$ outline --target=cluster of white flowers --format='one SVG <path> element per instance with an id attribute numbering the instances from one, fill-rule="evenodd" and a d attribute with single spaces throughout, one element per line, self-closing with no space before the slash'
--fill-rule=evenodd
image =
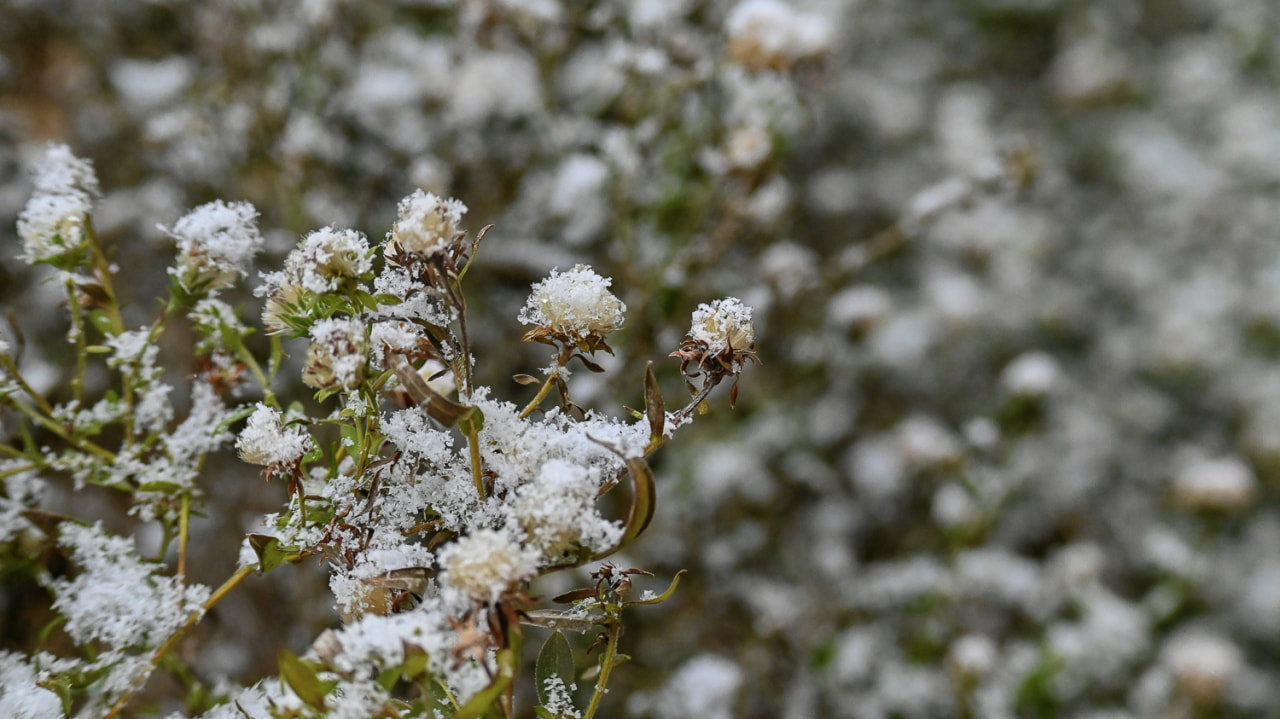
<path id="1" fill-rule="evenodd" d="M 613 280 L 598 275 L 587 265 L 578 264 L 565 273 L 553 269 L 547 278 L 533 285 L 533 290 L 519 316 L 520 322 L 548 329 L 571 341 L 582 340 L 592 336 L 600 337 L 620 327 L 624 319 L 625 305 L 608 290 Z"/>
<path id="2" fill-rule="evenodd" d="M 91 162 L 76 157 L 65 144 L 51 144 L 34 167 L 33 176 L 34 192 L 18 219 L 17 230 L 23 242 L 24 258 L 32 262 L 49 260 L 82 247 L 87 239 L 85 232 L 93 200 L 99 193 L 98 183 Z"/>
<path id="3" fill-rule="evenodd" d="M 479 529 L 461 538 L 443 550 L 439 558 L 440 565 L 445 569 L 445 581 L 477 602 L 487 603 L 495 601 L 505 591 L 522 581 L 534 577 L 538 566 L 539 553 L 531 547 L 523 545 L 508 533 L 487 529 Z"/>
<path id="4" fill-rule="evenodd" d="M 163 228 L 177 244 L 179 255 L 177 266 L 170 269 L 170 274 L 189 292 L 212 293 L 230 286 L 237 276 L 245 276 L 254 255 L 262 249 L 263 241 L 256 224 L 257 210 L 247 202 L 225 202 L 217 200 L 193 209 L 177 221 L 172 228 Z"/>
<path id="5" fill-rule="evenodd" d="M 787 69 L 798 60 L 817 57 L 831 50 L 831 27 L 827 19 L 819 15 L 800 12 L 782 0 L 743 0 L 733 8 L 724 24 L 730 39 L 729 53 L 731 58 L 752 70 L 775 69 Z"/>

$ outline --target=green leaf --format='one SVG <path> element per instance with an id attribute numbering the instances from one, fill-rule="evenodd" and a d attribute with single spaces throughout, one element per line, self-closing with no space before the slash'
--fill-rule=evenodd
<path id="1" fill-rule="evenodd" d="M 549 704 L 550 699 L 545 683 L 553 677 L 559 677 L 566 688 L 574 682 L 576 673 L 572 649 L 563 632 L 556 631 L 549 636 L 543 645 L 536 660 L 535 671 L 536 694 L 543 705 Z"/>
<path id="2" fill-rule="evenodd" d="M 277 538 L 268 535 L 254 534 L 247 535 L 251 547 L 259 557 L 259 571 L 265 573 L 284 563 L 296 563 L 302 559 L 302 553 L 295 547 L 282 546 Z"/>
<path id="3" fill-rule="evenodd" d="M 643 458 L 627 458 L 628 472 L 632 478 L 633 493 L 632 504 L 625 525 L 624 532 L 617 545 L 606 552 L 598 554 L 596 558 L 602 558 L 613 554 L 627 545 L 647 529 L 654 515 L 656 508 L 656 490 L 653 473 Z"/>
<path id="4" fill-rule="evenodd" d="M 469 408 L 457 419 L 458 428 L 469 436 L 473 436 L 479 433 L 483 429 L 484 423 L 484 414 L 475 406 Z"/>
<path id="5" fill-rule="evenodd" d="M 320 711 L 325 711 L 325 695 L 335 686 L 337 682 L 325 682 L 320 679 L 313 665 L 287 650 L 282 650 L 279 654 L 280 675 L 304 703 Z"/>
<path id="6" fill-rule="evenodd" d="M 534 709 L 535 713 L 539 719 L 559 719 L 551 711 L 542 706 L 536 706 Z"/>

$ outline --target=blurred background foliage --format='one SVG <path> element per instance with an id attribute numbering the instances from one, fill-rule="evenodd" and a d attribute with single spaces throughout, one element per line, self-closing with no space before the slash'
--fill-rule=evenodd
<path id="1" fill-rule="evenodd" d="M 0 0 L 0 299 L 30 343 L 26 363 L 56 397 L 69 366 L 57 290 L 19 261 L 13 222 L 31 190 L 23 167 L 52 139 L 93 160 L 105 192 L 94 219 L 121 269 L 122 286 L 140 312 L 162 293 L 172 248 L 156 223 L 171 224 L 188 207 L 217 198 L 254 202 L 272 252 L 258 267 L 272 270 L 302 233 L 332 223 L 382 236 L 400 198 L 418 187 L 463 199 L 471 231 L 494 224 L 468 282 L 479 379 L 517 398 L 510 376 L 545 364 L 540 348 L 519 347 L 515 316 L 533 280 L 584 261 L 612 278 L 629 314 L 605 378 L 576 376 L 575 400 L 611 412 L 639 405 L 643 364 L 675 349 L 696 303 L 731 294 L 756 307 L 759 366 L 746 373 L 736 411 L 718 394 L 710 416 L 655 459 L 661 501 L 654 525 L 625 561 L 663 576 L 690 569 L 674 602 L 634 612 L 623 648 L 634 660 L 614 677 L 608 714 L 674 717 L 1137 717 L 1274 715 L 1280 705 L 1280 372 L 1280 202 L 1280 7 L 1269 0 L 730 0 L 358 2 Z M 227 598 L 183 650 L 205 682 L 251 682 L 273 672 L 279 647 L 299 651 L 336 619 L 321 567 L 282 569 Z M 244 529 L 285 496 L 227 454 L 207 471 L 208 516 L 193 526 L 193 579 L 216 586 L 231 570 Z M 0 586 L 4 648 L 31 649 L 46 610 L 13 569 Z M 64 484 L 47 506 L 129 530 L 121 498 Z M 676 360 L 657 362 L 668 396 L 681 394 Z M 175 378 L 192 375 L 180 344 L 165 348 Z M 171 710 L 177 687 L 149 686 L 153 705 Z"/>

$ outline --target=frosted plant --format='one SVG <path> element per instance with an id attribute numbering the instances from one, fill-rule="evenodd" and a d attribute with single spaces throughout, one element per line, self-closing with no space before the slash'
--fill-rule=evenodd
<path id="1" fill-rule="evenodd" d="M 702 406 L 714 381 L 682 409 L 668 413 L 652 365 L 644 373 L 644 410 L 624 421 L 570 402 L 566 364 L 573 358 L 602 373 L 590 357 L 624 321 L 625 305 L 608 290 L 611 281 L 582 264 L 537 283 L 518 320 L 535 326 L 524 336 L 558 348 L 541 390 L 521 408 L 472 381 L 473 354 L 462 282 L 481 242 L 458 228 L 466 209 L 460 202 L 419 191 L 401 201 L 399 217 L 384 243 L 371 249 L 362 233 L 329 227 L 305 235 L 277 271 L 263 274 L 258 291 L 269 336 L 265 360 L 245 342 L 254 331 L 233 305 L 216 297 L 245 275 L 262 239 L 249 204 L 216 202 L 194 209 L 167 231 L 178 247 L 165 311 L 152 325 L 132 330 L 124 324 L 112 282 L 118 269 L 105 264 L 87 213 L 81 219 L 83 250 L 64 266 L 93 273 L 68 279 L 80 358 L 73 400 L 51 405 L 25 381 L 13 347 L 0 347 L 6 383 L 0 399 L 42 437 L 0 464 L 6 496 L 0 510 L 17 538 L 45 535 L 66 551 L 76 571 L 71 578 L 44 579 L 70 644 L 85 650 L 71 657 L 39 656 L 38 665 L 0 655 L 0 672 L 21 685 L 0 692 L 0 704 L 22 713 L 47 704 L 42 685 L 87 697 L 88 715 L 119 715 L 186 632 L 250 575 L 321 556 L 343 624 L 320 635 L 304 657 L 281 652 L 280 681 L 242 690 L 234 706 L 252 716 L 514 716 L 525 626 L 599 632 L 603 645 L 590 697 L 581 709 L 574 691 L 579 671 L 571 644 L 556 630 L 544 646 L 535 683 L 541 716 L 596 717 L 619 653 L 624 609 L 667 600 L 677 584 L 630 599 L 633 581 L 650 573 L 602 563 L 643 534 L 655 514 L 655 482 L 646 460 Z M 232 444 L 241 460 L 287 482 L 287 504 L 261 518 L 238 552 L 240 568 L 217 590 L 185 582 L 191 520 L 206 498 L 205 457 Z M 131 540 L 38 511 L 47 471 L 128 493 L 138 519 L 161 524 L 161 557 L 174 546 L 178 571 L 139 558 Z M 709 354 L 700 366 L 716 379 L 739 374 L 755 340 L 749 310 L 734 299 L 698 311 L 692 335 Z M 166 383 L 159 342 L 173 316 L 189 320 L 199 374 L 190 388 Z M 284 362 L 284 335 L 309 341 L 299 380 L 325 409 L 312 413 L 277 396 L 273 381 Z M 595 563 L 592 585 L 558 596 L 565 608 L 540 608 L 529 587 L 538 576 Z M 84 383 L 90 354 L 117 386 L 96 397 Z M 88 165 L 53 149 L 63 174 L 88 187 Z M 630 508 L 612 518 L 598 498 L 625 483 Z M 183 417 L 171 399 L 181 391 L 190 395 Z M 559 406 L 545 406 L 551 386 L 562 390 Z"/>
<path id="2" fill-rule="evenodd" d="M 90 162 L 74 156 L 66 145 L 51 144 L 33 171 L 34 193 L 19 217 L 17 229 L 24 245 L 24 258 L 31 262 L 49 262 L 83 248 L 88 238 L 87 224 L 93 200 L 99 193 L 96 175 Z"/>
<path id="3" fill-rule="evenodd" d="M 256 226 L 257 211 L 245 202 L 230 203 L 215 201 L 198 207 L 186 214 L 167 230 L 177 245 L 180 252 L 177 266 L 171 269 L 170 273 L 183 289 L 192 294 L 212 293 L 229 287 L 237 276 L 244 276 L 253 257 L 261 248 L 263 242 Z"/>

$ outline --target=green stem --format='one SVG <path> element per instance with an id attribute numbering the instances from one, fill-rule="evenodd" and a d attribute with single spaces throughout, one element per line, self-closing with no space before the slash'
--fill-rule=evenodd
<path id="1" fill-rule="evenodd" d="M 0 365 L 26 395 L 28 395 L 37 406 L 41 412 L 49 416 L 53 415 L 53 410 L 43 396 L 36 392 L 25 380 L 19 372 L 16 364 L 10 356 L 3 354 L 0 358 Z"/>
<path id="2" fill-rule="evenodd" d="M 468 429 L 467 434 L 472 466 L 473 481 L 479 497 L 482 502 L 487 498 L 484 489 L 480 448 L 478 435 L 478 431 L 473 424 Z"/>
<path id="3" fill-rule="evenodd" d="M 35 409 L 21 402 L 15 402 L 11 404 L 34 421 L 64 440 L 74 448 L 95 454 L 111 463 L 116 462 L 116 454 L 87 440 L 79 440 L 71 436 L 65 429 L 48 417 Z"/>
<path id="4" fill-rule="evenodd" d="M 78 406 L 83 404 L 83 392 L 84 380 L 87 369 L 87 363 L 88 353 L 86 349 L 85 333 L 82 309 L 77 299 L 74 281 L 68 278 L 66 282 L 66 288 L 70 313 L 76 341 L 76 372 L 72 382 L 73 396 Z"/>
<path id="5" fill-rule="evenodd" d="M 615 621 L 610 624 L 608 631 L 607 645 L 600 664 L 600 671 L 591 701 L 582 719 L 593 719 L 593 718 L 606 691 L 607 684 L 617 651 L 617 646 L 622 627 L 620 622 Z"/>
<path id="6" fill-rule="evenodd" d="M 2 471 L 0 471 L 0 480 L 25 472 L 38 469 L 38 465 L 31 464 L 26 466 L 14 468 Z M 22 456 L 20 453 L 15 456 Z"/>
<path id="7" fill-rule="evenodd" d="M 521 419 L 528 418 L 538 407 L 550 392 L 558 375 L 557 371 L 565 366 L 571 357 L 572 347 L 564 346 L 555 358 L 554 370 L 550 373 L 540 388 L 538 393 L 522 411 L 520 415 Z"/>
<path id="8" fill-rule="evenodd" d="M 179 533 L 179 548 L 177 572 L 179 576 L 185 578 L 186 574 L 186 561 L 189 531 L 190 499 L 190 495 L 185 492 L 181 495 L 180 502 Z"/>

